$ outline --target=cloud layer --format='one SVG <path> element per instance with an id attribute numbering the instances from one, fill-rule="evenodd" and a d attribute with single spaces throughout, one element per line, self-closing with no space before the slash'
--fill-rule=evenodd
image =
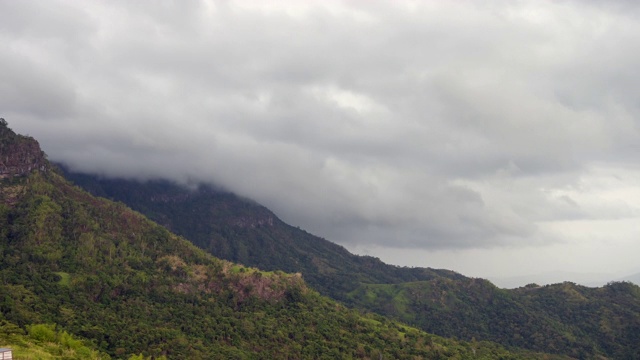
<path id="1" fill-rule="evenodd" d="M 572 242 L 597 243 L 606 239 L 583 234 L 599 221 L 638 218 L 640 203 L 637 160 L 640 151 L 638 85 L 640 81 L 640 28 L 636 3 L 505 1 L 350 2 L 154 1 L 62 1 L 0 1 L 0 52 L 0 112 L 15 130 L 37 137 L 51 158 L 80 170 L 138 178 L 168 177 L 182 182 L 212 182 L 264 203 L 289 222 L 348 246 L 411 249 L 459 249 L 514 248 Z M 619 237 L 638 236 L 637 232 L 625 228 Z"/>

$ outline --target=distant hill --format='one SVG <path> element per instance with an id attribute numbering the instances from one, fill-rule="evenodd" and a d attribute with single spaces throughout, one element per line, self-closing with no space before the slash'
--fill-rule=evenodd
<path id="1" fill-rule="evenodd" d="M 200 247 L 219 257 L 266 269 L 301 273 L 308 284 L 323 293 L 346 304 L 396 318 L 441 336 L 493 341 L 508 346 L 567 355 L 578 358 L 593 358 L 599 356 L 618 359 L 640 358 L 640 297 L 639 287 L 625 283 L 612 283 L 602 288 L 590 289 L 569 282 L 547 286 L 532 285 L 511 290 L 498 288 L 486 280 L 468 278 L 452 271 L 423 268 L 407 268 L 388 265 L 375 258 L 352 255 L 342 247 L 281 222 L 271 211 L 252 201 L 206 186 L 191 191 L 166 181 L 137 182 L 119 179 L 107 179 L 85 174 L 66 174 L 72 181 L 95 194 L 125 203 L 175 232 L 184 236 Z"/>
<path id="2" fill-rule="evenodd" d="M 17 148 L 24 149 L 18 164 L 44 164 L 0 178 L 0 346 L 15 344 L 24 356 L 47 359 L 101 358 L 136 359 L 146 357 L 176 359 L 390 359 L 473 359 L 477 358 L 542 359 L 550 356 L 525 351 L 511 352 L 496 344 L 481 341 L 465 342 L 438 337 L 376 315 L 364 315 L 321 296 L 306 285 L 299 274 L 286 274 L 280 271 L 268 272 L 246 267 L 213 257 L 124 205 L 95 197 L 68 182 L 49 166 L 36 141 L 27 137 L 19 137 Z M 5 145 L 15 139 L 4 121 L 0 126 L 0 160 L 13 156 Z"/>
<path id="3" fill-rule="evenodd" d="M 570 281 L 583 286 L 594 287 L 600 287 L 612 281 L 623 281 L 616 276 L 611 274 L 591 273 L 581 273 L 558 271 L 528 275 L 509 277 L 494 277 L 489 279 L 499 287 L 512 289 L 524 286 L 531 283 L 536 283 L 541 285 L 552 284 Z"/>
<path id="4" fill-rule="evenodd" d="M 620 281 L 628 281 L 633 283 L 637 285 L 640 285 L 640 273 L 638 273 L 624 277 L 621 279 L 618 280 Z"/>
<path id="5" fill-rule="evenodd" d="M 486 280 L 478 279 L 453 280 L 438 279 L 427 281 L 399 284 L 364 284 L 351 294 L 362 307 L 400 319 L 430 332 L 464 339 L 473 338 L 494 341 L 505 345 L 533 349 L 544 349 L 548 352 L 564 354 L 579 358 L 590 358 L 598 355 L 618 359 L 640 359 L 640 287 L 627 282 L 612 283 L 600 288 L 590 288 L 568 283 L 540 286 L 533 284 L 512 290 L 499 289 Z"/>

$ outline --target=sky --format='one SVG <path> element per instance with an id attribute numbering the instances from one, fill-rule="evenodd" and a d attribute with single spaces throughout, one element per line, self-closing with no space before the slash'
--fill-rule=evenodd
<path id="1" fill-rule="evenodd" d="M 570 281 L 574 275 L 611 279 L 640 271 L 640 70 L 640 4 L 630 1 L 540 1 L 536 0 L 440 1 L 150 1 L 0 0 L 0 114 L 14 131 L 35 137 L 52 160 L 65 163 L 75 170 L 136 179 L 168 178 L 184 184 L 212 183 L 262 203 L 287 222 L 351 249 L 396 265 L 447 268 L 475 277 L 561 276 Z"/>

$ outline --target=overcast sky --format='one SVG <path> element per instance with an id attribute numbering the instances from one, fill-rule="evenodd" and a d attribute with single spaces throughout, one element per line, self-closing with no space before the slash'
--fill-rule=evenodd
<path id="1" fill-rule="evenodd" d="M 358 253 L 373 255 L 393 264 L 450 268 L 470 276 L 499 277 L 559 271 L 618 274 L 639 272 L 640 236 L 640 6 L 631 1 L 317 1 L 0 1 L 0 113 L 15 131 L 37 137 L 50 159 L 66 163 L 76 170 L 145 179 L 163 177 L 186 183 L 211 182 L 265 204 L 287 222 L 341 244 Z"/>

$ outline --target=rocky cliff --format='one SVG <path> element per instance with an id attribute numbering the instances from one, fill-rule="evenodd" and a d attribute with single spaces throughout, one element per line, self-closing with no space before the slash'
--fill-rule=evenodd
<path id="1" fill-rule="evenodd" d="M 25 175 L 34 170 L 47 171 L 49 166 L 45 153 L 41 150 L 38 142 L 34 139 L 30 137 L 16 134 L 8 126 L 6 120 L 0 118 L 0 179 L 5 178 Z"/>

